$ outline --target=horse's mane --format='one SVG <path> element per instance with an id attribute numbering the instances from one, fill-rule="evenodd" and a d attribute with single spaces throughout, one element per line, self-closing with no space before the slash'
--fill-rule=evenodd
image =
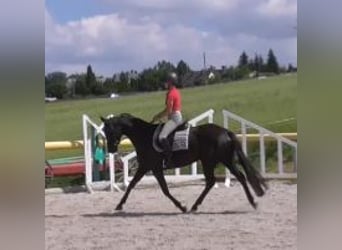
<path id="1" fill-rule="evenodd" d="M 122 113 L 118 116 L 116 117 L 121 118 L 124 120 L 127 119 L 127 121 L 132 123 L 133 124 L 145 125 L 149 126 L 153 126 L 155 125 L 142 119 L 134 116 L 128 113 Z"/>
<path id="2" fill-rule="evenodd" d="M 122 113 L 117 117 L 124 118 L 137 118 L 132 115 L 128 113 Z"/>

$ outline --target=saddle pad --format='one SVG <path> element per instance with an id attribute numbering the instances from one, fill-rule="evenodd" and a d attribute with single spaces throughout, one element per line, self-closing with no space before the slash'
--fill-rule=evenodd
<path id="1" fill-rule="evenodd" d="M 189 126 L 184 130 L 183 130 L 175 132 L 175 134 L 172 146 L 172 150 L 174 151 L 183 150 L 187 150 L 188 148 L 190 126 Z"/>

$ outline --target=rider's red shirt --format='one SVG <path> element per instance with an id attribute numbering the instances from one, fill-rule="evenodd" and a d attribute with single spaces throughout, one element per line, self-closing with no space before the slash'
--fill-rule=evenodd
<path id="1" fill-rule="evenodd" d="M 166 99 L 166 103 L 168 111 L 174 112 L 177 111 L 181 111 L 181 96 L 179 90 L 175 87 L 173 86 L 167 93 Z"/>

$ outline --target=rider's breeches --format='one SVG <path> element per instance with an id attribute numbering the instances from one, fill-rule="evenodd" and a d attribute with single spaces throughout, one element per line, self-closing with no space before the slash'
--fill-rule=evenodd
<path id="1" fill-rule="evenodd" d="M 163 139 L 167 138 L 169 134 L 173 132 L 176 128 L 176 127 L 182 123 L 182 116 L 180 112 L 178 111 L 176 111 L 169 116 L 169 120 L 167 121 L 163 127 L 163 128 L 159 135 L 159 139 L 160 141 Z"/>

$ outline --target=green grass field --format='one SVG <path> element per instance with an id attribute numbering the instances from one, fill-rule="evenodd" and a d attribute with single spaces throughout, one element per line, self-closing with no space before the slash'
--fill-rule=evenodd
<path id="1" fill-rule="evenodd" d="M 275 77 L 271 77 L 261 80 L 248 80 L 223 84 L 218 84 L 192 88 L 181 89 L 183 101 L 183 113 L 186 119 L 190 119 L 211 108 L 215 110 L 215 115 L 214 122 L 221 125 L 223 121 L 221 110 L 226 109 L 273 131 L 278 132 L 297 132 L 296 120 L 297 100 L 297 74 Z M 57 141 L 82 139 L 82 123 L 81 118 L 83 113 L 89 115 L 95 122 L 100 123 L 99 116 L 101 115 L 105 116 L 109 114 L 130 113 L 143 119 L 150 120 L 154 114 L 158 112 L 163 108 L 165 95 L 165 90 L 160 92 L 146 93 L 128 96 L 124 96 L 117 99 L 104 98 L 79 100 L 61 101 L 54 103 L 47 103 L 45 107 L 45 129 L 46 133 L 45 138 L 46 141 Z M 47 154 L 48 159 L 65 154 L 70 156 L 71 152 L 58 152 L 54 151 Z"/>

